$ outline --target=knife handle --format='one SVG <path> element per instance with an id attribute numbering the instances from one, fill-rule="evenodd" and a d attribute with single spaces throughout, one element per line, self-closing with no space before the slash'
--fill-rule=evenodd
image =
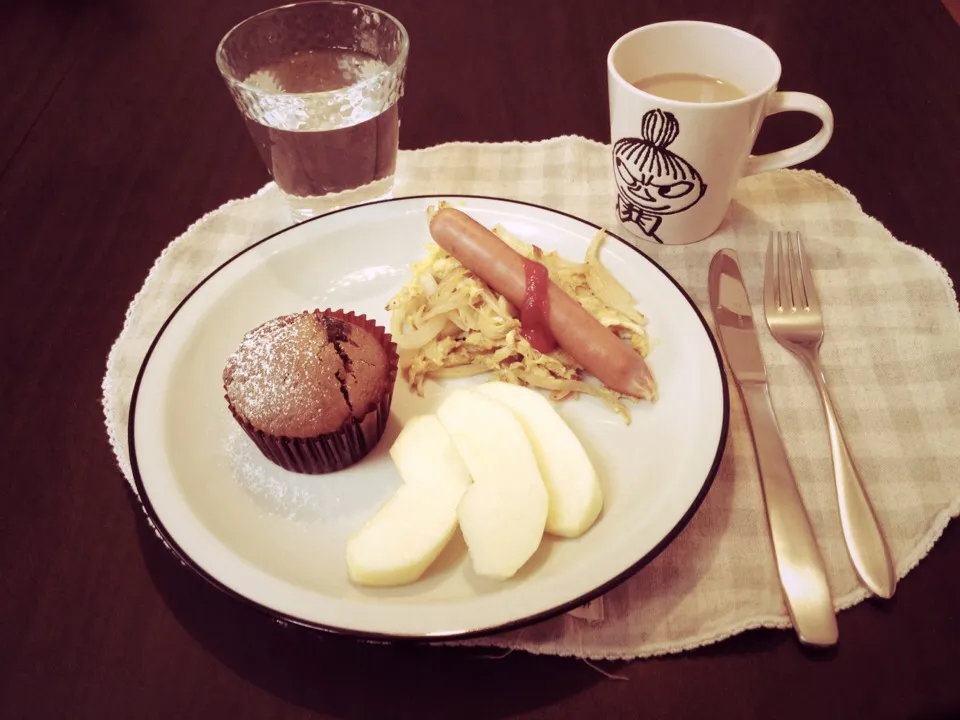
<path id="1" fill-rule="evenodd" d="M 789 463 L 773 408 L 767 383 L 740 383 L 741 394 L 747 413 L 757 460 L 769 528 L 779 577 L 788 612 L 800 641 L 808 645 L 827 646 L 837 643 L 838 629 L 825 567 Z"/>

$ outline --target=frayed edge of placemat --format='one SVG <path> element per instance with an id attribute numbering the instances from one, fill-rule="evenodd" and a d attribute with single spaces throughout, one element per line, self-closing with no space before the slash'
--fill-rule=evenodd
<path id="1" fill-rule="evenodd" d="M 527 147 L 541 145 L 559 144 L 566 141 L 574 141 L 594 146 L 609 148 L 610 144 L 575 134 L 567 134 L 559 136 L 535 140 L 493 141 L 451 141 L 413 150 L 400 150 L 400 154 L 421 153 L 467 147 L 486 148 L 508 148 Z"/>
<path id="2" fill-rule="evenodd" d="M 847 188 L 828 177 L 814 170 L 802 169 L 784 169 L 788 172 L 801 173 L 810 176 L 840 192 L 853 202 L 865 218 L 877 226 L 892 243 L 903 246 L 919 256 L 925 261 L 933 265 L 945 280 L 953 306 L 957 312 L 955 318 L 958 331 L 960 331 L 960 302 L 958 298 L 954 281 L 940 261 L 923 249 L 895 237 L 889 229 L 878 219 L 865 212 L 857 197 Z"/>

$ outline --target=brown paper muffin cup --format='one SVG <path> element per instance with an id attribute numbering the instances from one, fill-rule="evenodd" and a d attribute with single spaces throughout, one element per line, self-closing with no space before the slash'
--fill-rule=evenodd
<path id="1" fill-rule="evenodd" d="M 263 432 L 241 417 L 227 396 L 227 402 L 232 415 L 265 457 L 284 469 L 305 474 L 325 474 L 342 470 L 354 464 L 370 453 L 382 437 L 389 415 L 398 368 L 399 359 L 396 345 L 388 331 L 363 315 L 329 308 L 323 311 L 315 310 L 316 314 L 336 318 L 365 330 L 381 343 L 387 354 L 387 374 L 379 402 L 361 417 L 350 416 L 337 431 L 306 438 L 282 436 Z"/>

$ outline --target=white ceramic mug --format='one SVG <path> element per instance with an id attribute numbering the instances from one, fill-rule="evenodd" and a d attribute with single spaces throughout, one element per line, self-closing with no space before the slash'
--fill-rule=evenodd
<path id="1" fill-rule="evenodd" d="M 796 92 L 776 92 L 782 69 L 778 56 L 765 42 L 737 28 L 700 21 L 672 21 L 640 27 L 622 36 L 609 50 L 607 61 L 613 167 L 617 188 L 617 215 L 626 229 L 638 237 L 666 244 L 686 244 L 706 238 L 720 226 L 738 181 L 742 176 L 801 163 L 821 152 L 833 134 L 833 113 L 827 104 L 817 96 Z M 711 77 L 736 85 L 746 96 L 722 102 L 695 102 L 666 99 L 639 89 L 631 83 L 667 73 L 690 73 Z M 794 147 L 759 156 L 749 155 L 765 116 L 790 111 L 814 113 L 823 123 L 816 136 Z"/>

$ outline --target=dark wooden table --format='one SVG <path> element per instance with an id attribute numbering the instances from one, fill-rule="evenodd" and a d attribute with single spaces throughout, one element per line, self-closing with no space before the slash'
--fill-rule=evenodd
<path id="1" fill-rule="evenodd" d="M 495 661 L 466 650 L 369 646 L 282 629 L 181 569 L 154 538 L 134 505 L 107 443 L 99 403 L 106 354 L 122 323 L 124 311 L 161 249 L 201 214 L 263 185 L 266 175 L 213 64 L 214 47 L 226 29 L 268 3 L 264 0 L 37 0 L 6 4 L 0 16 L 0 205 L 2 353 L 0 459 L 0 716 L 7 718 L 356 717 L 956 717 L 960 709 L 960 527 L 951 525 L 928 557 L 904 580 L 891 604 L 864 603 L 840 615 L 841 646 L 835 653 L 809 654 L 786 632 L 751 632 L 698 652 L 604 667 L 630 679 L 611 681 L 580 661 L 517 654 Z M 831 103 L 838 119 L 833 143 L 809 165 L 843 184 L 900 239 L 931 251 L 960 281 L 960 151 L 960 29 L 941 3 L 813 0 L 805 2 L 621 0 L 379 1 L 408 26 L 412 43 L 401 145 L 413 149 L 453 140 L 532 140 L 571 132 L 608 141 L 604 59 L 608 46 L 624 31 L 652 21 L 684 17 L 733 23 L 764 38 L 778 50 L 785 66 L 781 88 L 815 92 Z M 764 126 L 760 151 L 797 142 L 815 129 L 807 116 L 779 116 Z"/>

